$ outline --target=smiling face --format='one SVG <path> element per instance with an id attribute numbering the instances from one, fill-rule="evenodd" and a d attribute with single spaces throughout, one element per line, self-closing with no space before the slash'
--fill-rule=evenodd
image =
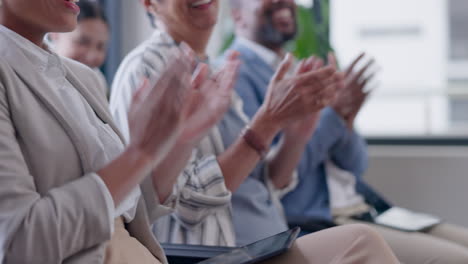
<path id="1" fill-rule="evenodd" d="M 293 39 L 297 33 L 296 10 L 296 6 L 294 0 L 236 0 L 238 4 L 234 14 L 237 25 L 255 40 L 260 43 L 272 46 L 281 46 L 286 42 Z"/>
<path id="2" fill-rule="evenodd" d="M 109 29 L 106 23 L 100 19 L 95 18 L 93 19 L 87 19 L 80 21 L 77 27 L 73 32 L 67 33 L 54 33 L 50 35 L 58 54 L 78 61 L 92 68 L 99 68 L 104 62 L 106 55 L 107 44 L 109 39 Z"/>
<path id="3" fill-rule="evenodd" d="M 157 18 L 167 27 L 169 31 L 178 32 L 179 35 L 193 34 L 200 31 L 211 30 L 216 25 L 219 8 L 219 4 L 218 0 L 152 0 L 151 2 L 152 8 Z"/>
<path id="4" fill-rule="evenodd" d="M 3 0 L 3 4 L 0 10 L 0 20 L 2 24 L 18 32 L 26 32 L 29 34 L 35 34 L 39 33 L 44 34 L 48 32 L 65 32 L 72 31 L 75 27 L 77 23 L 77 16 L 79 12 L 79 8 L 74 2 L 74 0 Z"/>

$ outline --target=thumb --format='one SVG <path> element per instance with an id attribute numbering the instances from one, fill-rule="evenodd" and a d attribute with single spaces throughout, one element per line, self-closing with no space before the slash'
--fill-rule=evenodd
<path id="1" fill-rule="evenodd" d="M 291 54 L 289 53 L 288 53 L 283 60 L 277 70 L 274 76 L 273 75 L 273 80 L 274 82 L 279 81 L 281 81 L 289 71 L 292 66 L 293 59 Z"/>

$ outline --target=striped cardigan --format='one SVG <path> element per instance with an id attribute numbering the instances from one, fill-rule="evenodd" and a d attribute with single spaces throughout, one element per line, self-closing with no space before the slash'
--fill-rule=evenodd
<path id="1" fill-rule="evenodd" d="M 224 151 L 223 143 L 217 129 L 213 129 L 207 137 L 202 140 L 197 148 L 193 153 L 189 163 L 180 176 L 174 188 L 173 194 L 165 204 L 174 211 L 172 215 L 158 219 L 153 226 L 153 230 L 159 241 L 173 243 L 213 245 L 235 246 L 235 239 L 230 208 L 231 194 L 226 187 L 222 173 L 215 156 Z M 153 79 L 158 78 L 165 66 L 171 50 L 178 47 L 169 35 L 160 31 L 155 31 L 152 36 L 129 54 L 122 63 L 113 82 L 110 104 L 111 112 L 124 136 L 129 140 L 129 133 L 127 115 L 133 94 L 139 86 L 143 78 Z M 243 106 L 239 106 L 239 111 Z"/>

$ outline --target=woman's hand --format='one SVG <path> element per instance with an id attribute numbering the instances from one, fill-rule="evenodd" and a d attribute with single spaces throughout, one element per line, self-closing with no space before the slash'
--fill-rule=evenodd
<path id="1" fill-rule="evenodd" d="M 185 119 L 181 134 L 177 140 L 177 144 L 173 148 L 169 156 L 155 168 L 152 175 L 153 181 L 153 186 L 158 196 L 160 201 L 164 201 L 171 195 L 173 188 L 181 172 L 188 162 L 193 149 L 215 124 L 223 117 L 231 102 L 232 92 L 236 78 L 239 62 L 237 59 L 237 53 L 233 53 L 226 64 L 221 71 L 208 77 L 209 73 L 208 65 L 200 64 L 192 80 L 191 89 L 189 89 L 188 96 L 183 112 Z"/>
<path id="2" fill-rule="evenodd" d="M 207 65 L 203 64 L 199 65 L 192 81 L 192 88 L 189 93 L 189 101 L 184 111 L 187 120 L 184 124 L 184 128 L 180 137 L 180 143 L 185 144 L 196 145 L 208 132 L 224 115 L 231 103 L 232 94 L 237 75 L 238 69 L 240 64 L 237 52 L 232 52 L 228 57 L 227 62 L 221 70 L 209 77 L 209 70 Z"/>
<path id="3" fill-rule="evenodd" d="M 293 77 L 289 78 L 278 79 L 278 74 L 281 78 L 282 72 L 288 68 L 288 59 L 284 60 L 272 84 L 278 86 L 275 88 L 271 86 L 272 89 L 277 89 L 289 95 L 296 109 L 290 107 L 290 111 L 284 130 L 285 136 L 293 138 L 297 141 L 299 139 L 307 140 L 310 136 L 315 128 L 316 122 L 318 119 L 320 110 L 329 104 L 334 100 L 338 90 L 342 88 L 343 84 L 343 74 L 337 72 L 335 63 L 331 55 L 331 65 L 323 68 L 323 60 L 313 57 L 301 61 Z M 273 94 L 272 95 L 281 97 L 281 93 Z"/>
<path id="4" fill-rule="evenodd" d="M 289 125 L 283 130 L 284 136 L 287 141 L 296 142 L 300 142 L 307 141 L 310 137 L 315 129 L 320 116 L 320 112 L 319 111 L 313 112 L 304 118 Z M 324 63 L 322 59 L 313 56 L 307 59 L 302 60 L 296 70 L 296 75 L 305 73 L 311 71 L 316 71 L 323 67 Z M 334 95 L 330 93 L 330 96 L 334 96 Z"/>
<path id="5" fill-rule="evenodd" d="M 270 84 L 264 103 L 260 109 L 271 120 L 281 128 L 294 122 L 305 118 L 309 115 L 318 112 L 324 107 L 329 104 L 338 88 L 337 81 L 342 78 L 340 73 L 337 73 L 335 67 L 329 66 L 316 70 L 312 70 L 304 72 L 299 71 L 294 76 L 288 77 L 286 75 L 290 68 L 292 63 L 292 57 L 289 53 L 281 64 Z"/>
<path id="6" fill-rule="evenodd" d="M 134 95 L 129 114 L 130 144 L 130 148 L 134 148 L 155 164 L 163 158 L 170 150 L 176 141 L 181 131 L 182 125 L 186 118 L 184 108 L 191 83 L 191 72 L 193 61 L 193 57 L 181 52 L 175 52 L 166 68 L 156 83 L 152 84 L 151 81 L 146 81 L 144 85 Z"/>
<path id="7" fill-rule="evenodd" d="M 191 74 L 194 63 L 193 56 L 177 50 L 169 60 L 167 68 L 163 71 L 161 76 L 155 83 L 148 79 L 136 93 L 133 98 L 128 117 L 129 122 L 130 138 L 129 146 L 119 157 L 97 172 L 103 180 L 112 196 L 115 205 L 118 206 L 133 189 L 157 166 L 166 158 L 174 148 L 175 143 L 182 129 L 184 122 L 187 118 L 184 109 L 191 84 Z M 159 184 L 165 184 L 170 179 L 164 178 L 159 178 Z"/>

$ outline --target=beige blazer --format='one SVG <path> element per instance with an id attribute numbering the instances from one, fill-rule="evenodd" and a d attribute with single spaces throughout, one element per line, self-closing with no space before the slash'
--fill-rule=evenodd
<path id="1" fill-rule="evenodd" d="M 67 108 L 52 91 L 53 87 L 48 87 L 43 77 L 31 65 L 23 53 L 11 48 L 13 44 L 11 40 L 0 35 L 0 263 L 3 254 L 5 264 L 33 263 L 37 264 L 70 263 L 103 263 L 106 243 L 111 237 L 111 228 L 104 198 L 96 183 L 89 177 L 92 173 L 87 149 L 80 143 L 88 135 L 80 129 L 80 124 L 74 120 Z M 110 116 L 105 98 L 92 92 L 98 83 L 98 79 L 91 69 L 70 60 L 64 59 L 67 78 L 85 98 L 100 119 L 111 127 L 121 136 Z M 145 202 L 141 199 L 135 219 L 127 227 L 128 232 L 143 244 L 163 263 L 167 262 L 159 243 L 155 240 L 149 228 L 148 214 L 155 219 L 165 212 L 156 199 Z"/>

